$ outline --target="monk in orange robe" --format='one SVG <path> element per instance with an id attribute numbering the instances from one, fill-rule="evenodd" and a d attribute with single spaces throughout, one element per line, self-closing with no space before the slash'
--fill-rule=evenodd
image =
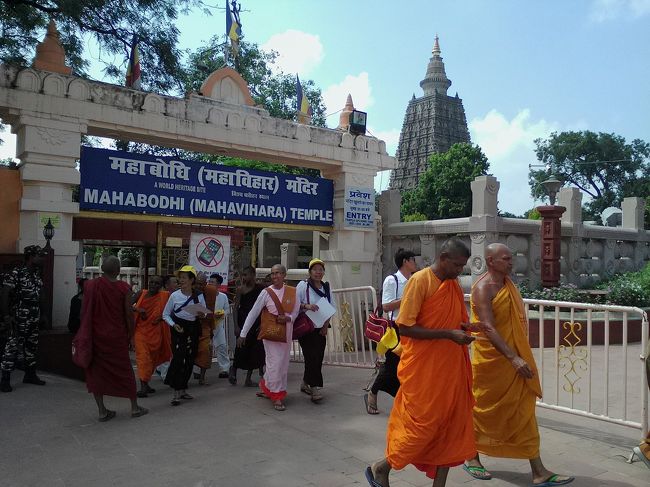
<path id="1" fill-rule="evenodd" d="M 213 334 L 216 324 L 213 314 L 207 317 L 199 319 L 201 327 L 201 334 L 199 340 L 197 354 L 194 361 L 195 366 L 195 379 L 197 367 L 199 368 L 198 379 L 200 385 L 207 385 L 205 378 L 206 370 L 212 367 L 212 342 Z M 207 284 L 207 278 L 205 274 L 198 274 L 195 283 L 196 292 L 203 293 L 207 309 L 214 310 L 217 293 L 217 287 Z"/>
<path id="2" fill-rule="evenodd" d="M 474 409 L 474 428 L 478 452 L 497 457 L 529 459 L 532 472 L 534 486 L 552 486 L 570 483 L 574 478 L 555 474 L 544 467 L 540 457 L 540 438 L 535 414 L 536 398 L 543 396 L 532 351 L 528 341 L 528 326 L 522 298 L 509 276 L 512 270 L 512 253 L 504 244 L 492 244 L 487 247 L 485 256 L 488 270 L 473 286 L 471 297 L 472 319 L 481 321 L 488 340 L 478 340 L 473 345 L 472 367 L 474 380 L 473 391 L 476 402 Z M 492 475 L 482 466 L 478 453 L 464 464 L 464 469 L 474 477 L 480 479 L 489 479 Z"/>
<path id="3" fill-rule="evenodd" d="M 149 280 L 148 290 L 142 290 L 136 298 L 136 302 L 134 306 L 135 316 L 135 326 L 134 341 L 136 356 L 137 371 L 140 382 L 140 389 L 136 395 L 142 398 L 155 391 L 149 384 L 154 370 L 161 364 L 171 359 L 171 340 L 169 327 L 163 322 L 162 313 L 169 297 L 169 292 L 162 290 L 163 280 L 158 276 L 152 276 Z"/>
<path id="4" fill-rule="evenodd" d="M 472 420 L 473 397 L 471 393 L 472 379 L 467 345 L 475 339 L 465 332 L 469 329 L 468 318 L 463 293 L 457 280 L 470 255 L 469 249 L 456 237 L 443 243 L 434 264 L 412 275 L 405 288 L 397 321 L 401 338 L 402 352 L 397 374 L 401 385 L 395 400 L 388 424 L 385 458 L 366 468 L 366 477 L 371 487 L 388 487 L 390 469 L 401 469 L 410 464 L 425 472 L 427 476 L 434 479 L 433 487 L 445 487 L 449 467 L 461 464 L 476 453 Z M 480 330 L 478 323 L 473 329 Z"/>

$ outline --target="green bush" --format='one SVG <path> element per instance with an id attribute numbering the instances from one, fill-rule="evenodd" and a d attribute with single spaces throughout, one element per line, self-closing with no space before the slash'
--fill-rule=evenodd
<path id="1" fill-rule="evenodd" d="M 608 304 L 623 306 L 629 306 L 646 307 L 650 306 L 650 263 L 645 268 L 639 271 L 616 275 L 610 279 L 599 284 L 598 288 L 608 290 L 606 298 Z"/>

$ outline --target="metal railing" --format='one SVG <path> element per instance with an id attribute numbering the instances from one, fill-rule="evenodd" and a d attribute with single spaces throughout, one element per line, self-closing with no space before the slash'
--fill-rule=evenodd
<path id="1" fill-rule="evenodd" d="M 325 352 L 324 363 L 330 365 L 361 367 L 374 368 L 377 356 L 371 341 L 364 337 L 364 327 L 368 314 L 377 307 L 377 293 L 373 286 L 356 287 L 331 290 L 338 312 L 331 318 L 331 327 L 328 333 Z M 303 361 L 302 353 L 298 341 L 293 341 L 292 359 L 296 361 Z"/>
<path id="2" fill-rule="evenodd" d="M 544 396 L 537 402 L 540 407 L 556 410 L 640 429 L 644 435 L 648 428 L 648 389 L 644 362 L 649 330 L 648 317 L 644 310 L 634 307 L 524 299 L 525 311 L 529 321 L 529 340 L 535 357 Z"/>

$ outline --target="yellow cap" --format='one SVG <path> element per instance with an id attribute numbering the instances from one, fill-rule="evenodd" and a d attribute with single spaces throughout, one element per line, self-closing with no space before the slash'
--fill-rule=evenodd
<path id="1" fill-rule="evenodd" d="M 325 267 L 325 263 L 321 260 L 317 258 L 313 258 L 309 263 L 308 269 L 310 270 L 314 265 L 319 264 L 323 266 L 324 269 Z"/>
<path id="2" fill-rule="evenodd" d="M 176 272 L 176 276 L 177 275 L 182 272 L 190 273 L 194 275 L 195 277 L 197 276 L 197 272 L 194 266 L 188 265 L 186 265 L 182 267 Z"/>

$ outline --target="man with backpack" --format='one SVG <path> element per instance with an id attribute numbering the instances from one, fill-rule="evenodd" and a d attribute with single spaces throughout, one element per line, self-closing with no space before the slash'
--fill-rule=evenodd
<path id="1" fill-rule="evenodd" d="M 402 296 L 407 281 L 417 269 L 414 252 L 401 248 L 396 251 L 394 260 L 397 268 L 397 272 L 386 277 L 382 287 L 382 308 L 387 317 L 393 324 L 398 315 Z M 363 396 L 367 413 L 372 415 L 379 414 L 377 406 L 377 394 L 381 390 L 395 397 L 400 385 L 397 375 L 397 369 L 399 362 L 399 356 L 391 351 L 386 351 L 385 360 L 380 366 L 378 374 L 369 392 Z"/>

